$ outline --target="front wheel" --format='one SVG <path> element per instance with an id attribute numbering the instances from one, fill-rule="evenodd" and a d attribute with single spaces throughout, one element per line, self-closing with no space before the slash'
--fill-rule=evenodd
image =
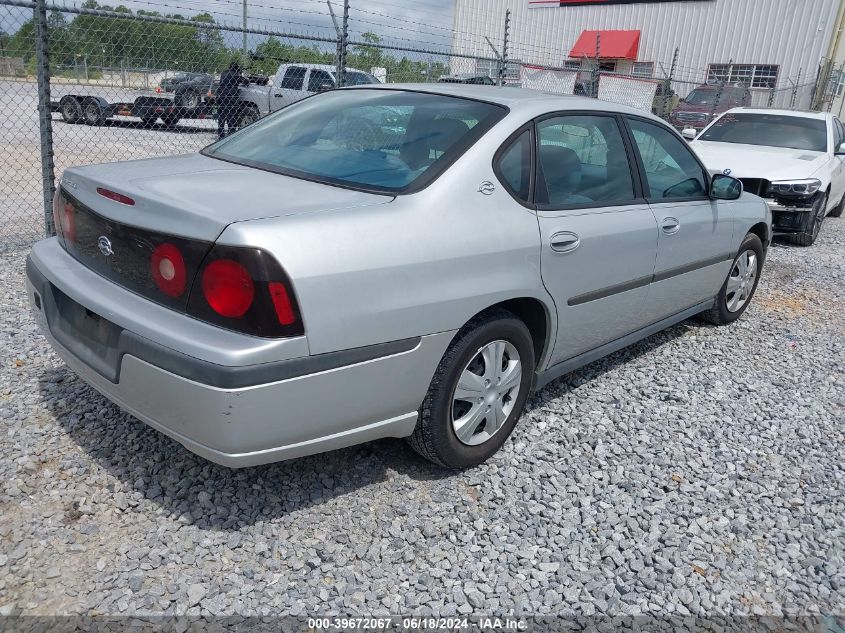
<path id="1" fill-rule="evenodd" d="M 803 231 L 790 236 L 790 241 L 798 246 L 809 247 L 814 243 L 820 232 L 822 224 L 826 215 L 828 196 L 826 193 L 819 193 L 816 198 L 809 214 Z"/>
<path id="2" fill-rule="evenodd" d="M 84 118 L 87 125 L 98 126 L 102 125 L 105 121 L 104 113 L 99 103 L 95 100 L 91 99 L 86 102 L 84 108 Z"/>
<path id="3" fill-rule="evenodd" d="M 438 366 L 420 410 L 417 425 L 409 441 L 414 450 L 427 459 L 442 466 L 459 469 L 477 465 L 490 457 L 501 447 L 513 430 L 521 414 L 531 386 L 535 364 L 533 340 L 527 326 L 511 313 L 504 310 L 496 310 L 473 320 L 458 333 Z"/>
<path id="4" fill-rule="evenodd" d="M 249 125 L 257 121 L 260 117 L 258 110 L 254 106 L 244 108 L 241 113 L 239 118 L 238 127 L 240 129 Z"/>
<path id="5" fill-rule="evenodd" d="M 730 272 L 716 298 L 713 307 L 700 315 L 707 322 L 718 325 L 724 325 L 739 319 L 748 307 L 756 291 L 765 256 L 761 240 L 756 234 L 748 234 L 743 241 L 738 253 L 731 266 Z"/>

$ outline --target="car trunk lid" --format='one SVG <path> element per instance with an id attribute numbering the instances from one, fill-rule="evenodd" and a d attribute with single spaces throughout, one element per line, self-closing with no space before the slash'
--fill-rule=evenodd
<path id="1" fill-rule="evenodd" d="M 390 202 L 392 197 L 340 188 L 230 163 L 198 154 L 73 168 L 65 172 L 62 183 L 68 193 L 103 217 L 121 224 L 204 241 L 213 241 L 227 225 L 236 222 L 295 214 L 324 211 Z M 97 193 L 98 186 L 131 197 L 135 204 L 131 206 L 107 199 Z"/>

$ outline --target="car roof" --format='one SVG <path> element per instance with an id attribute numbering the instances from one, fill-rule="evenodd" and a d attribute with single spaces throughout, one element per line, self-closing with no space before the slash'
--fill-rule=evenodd
<path id="1" fill-rule="evenodd" d="M 282 66 L 296 66 L 314 70 L 325 70 L 334 73 L 337 69 L 336 65 L 291 62 L 289 63 L 282 64 Z M 366 72 L 355 68 L 347 67 L 345 72 L 359 72 L 367 74 Z"/>
<path id="2" fill-rule="evenodd" d="M 560 94 L 513 87 L 503 87 L 456 83 L 379 84 L 342 88 L 346 90 L 363 89 L 394 90 L 430 93 L 485 101 L 505 106 L 513 110 L 538 110 L 545 106 L 549 111 L 560 110 L 589 110 L 637 115 L 663 122 L 662 120 L 648 112 L 620 104 L 587 97 Z"/>
<path id="3" fill-rule="evenodd" d="M 833 114 L 825 112 L 821 112 L 802 110 L 793 110 L 773 108 L 766 108 L 738 107 L 730 110 L 725 113 L 771 114 L 821 120 L 826 120 L 832 118 Z"/>

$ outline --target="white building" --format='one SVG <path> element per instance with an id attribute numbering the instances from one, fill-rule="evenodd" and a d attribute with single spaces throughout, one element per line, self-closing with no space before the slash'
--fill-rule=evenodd
<path id="1" fill-rule="evenodd" d="M 492 51 L 484 36 L 500 49 L 503 40 L 506 9 L 511 11 L 509 59 L 520 63 L 576 69 L 592 68 L 597 62 L 603 71 L 664 79 L 671 71 L 675 49 L 679 49 L 674 75 L 676 91 L 682 96 L 702 82 L 726 80 L 750 86 L 755 104 L 788 105 L 794 97 L 796 107 L 809 107 L 821 62 L 832 55 L 834 41 L 842 26 L 841 0 L 455 0 L 453 53 L 491 57 Z M 492 63 L 479 60 L 475 71 L 490 72 Z"/>

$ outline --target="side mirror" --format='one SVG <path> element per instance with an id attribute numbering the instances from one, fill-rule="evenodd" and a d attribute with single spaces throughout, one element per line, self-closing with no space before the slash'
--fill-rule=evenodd
<path id="1" fill-rule="evenodd" d="M 710 194 L 711 198 L 719 200 L 736 200 L 740 198 L 743 192 L 743 186 L 740 180 L 724 174 L 716 174 L 711 181 Z"/>
<path id="2" fill-rule="evenodd" d="M 335 87 L 333 82 L 326 80 L 319 82 L 317 88 L 317 92 L 322 92 L 326 91 L 331 90 Z"/>
<path id="3" fill-rule="evenodd" d="M 836 147 L 835 155 L 840 156 L 845 156 L 845 143 L 844 141 L 837 149 Z"/>
<path id="4" fill-rule="evenodd" d="M 692 128 L 686 128 L 682 130 L 681 134 L 686 140 L 691 141 L 695 139 L 698 133 L 696 129 Z"/>

